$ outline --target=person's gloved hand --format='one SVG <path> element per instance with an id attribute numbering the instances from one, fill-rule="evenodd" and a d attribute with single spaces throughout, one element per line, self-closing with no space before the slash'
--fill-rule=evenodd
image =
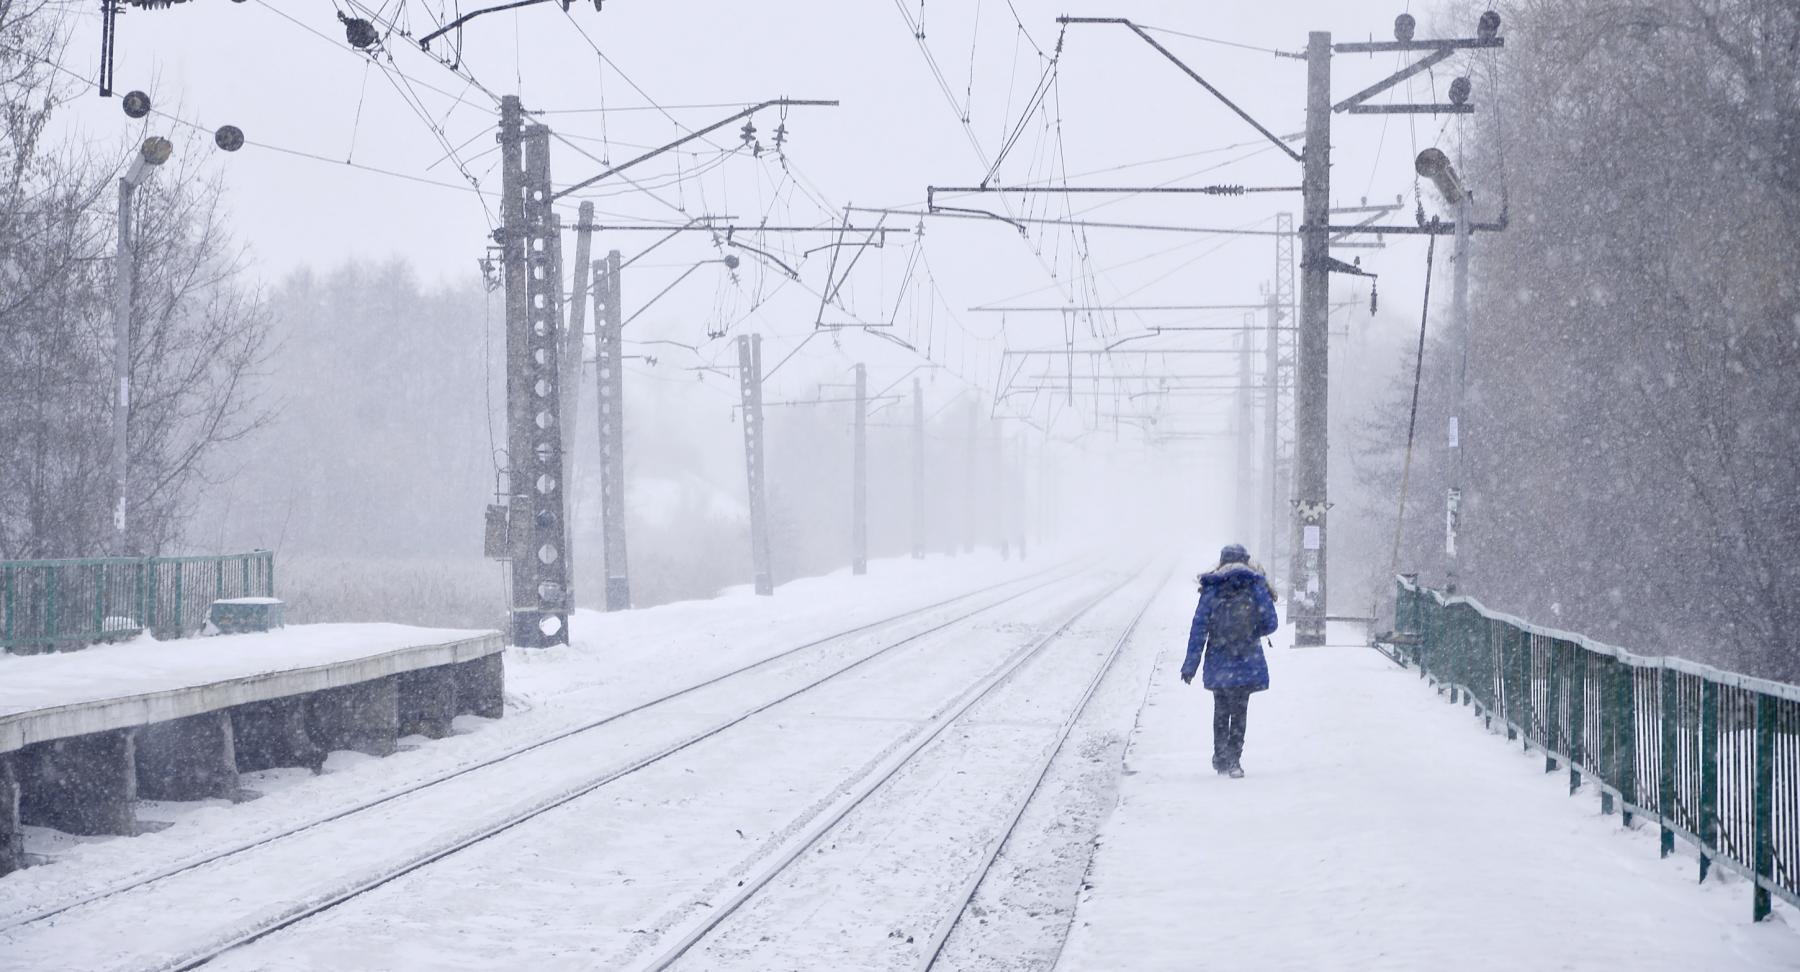
<path id="1" fill-rule="evenodd" d="M 1184 670 L 1181 674 L 1181 681 L 1185 684 L 1191 684 L 1193 678 L 1195 673 L 1193 672 Z"/>

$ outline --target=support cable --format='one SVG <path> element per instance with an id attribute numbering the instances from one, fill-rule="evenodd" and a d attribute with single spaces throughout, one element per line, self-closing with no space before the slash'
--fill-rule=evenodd
<path id="1" fill-rule="evenodd" d="M 1411 399 L 1406 447 L 1404 455 L 1394 536 L 1391 551 L 1389 575 L 1397 574 L 1414 447 L 1429 307 L 1431 278 L 1434 260 L 1436 235 L 1429 238 L 1424 289 L 1424 296 L 1415 363 L 1415 371 Z"/>

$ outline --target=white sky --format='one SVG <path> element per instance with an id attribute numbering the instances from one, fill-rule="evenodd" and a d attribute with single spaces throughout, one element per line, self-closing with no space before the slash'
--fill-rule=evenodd
<path id="1" fill-rule="evenodd" d="M 494 95 L 514 92 L 576 146 L 616 162 L 682 134 L 733 112 L 736 105 L 782 96 L 841 100 L 841 108 L 793 108 L 786 153 L 809 193 L 796 193 L 774 156 L 725 158 L 703 141 L 630 172 L 661 201 L 615 181 L 595 187 L 597 207 L 621 220 L 667 222 L 705 213 L 813 225 L 832 219 L 808 194 L 832 204 L 919 206 L 926 186 L 978 183 L 990 160 L 1037 82 L 1058 36 L 1057 14 L 1128 16 L 1144 24 L 1265 48 L 1302 50 L 1308 29 L 1330 29 L 1340 39 L 1385 39 L 1404 4 L 1310 0 L 1231 3 L 931 0 L 923 5 L 926 42 L 951 91 L 940 90 L 900 10 L 918 18 L 921 0 L 791 0 L 770 4 L 610 0 L 601 13 L 579 0 L 566 15 L 555 2 L 475 20 L 463 31 L 462 62 Z M 236 225 L 260 276 L 271 281 L 295 268 L 406 255 L 427 280 L 473 279 L 497 210 L 493 101 L 399 36 L 378 67 L 346 45 L 330 0 L 250 0 L 131 11 L 120 19 L 116 87 L 149 89 L 157 105 L 204 129 L 236 123 L 253 144 L 229 156 L 200 139 L 177 150 L 210 152 L 227 179 Z M 1059 169 L 1085 185 L 1298 185 L 1299 168 L 1122 26 L 1069 27 L 1049 109 L 1031 122 L 998 173 L 1002 181 L 1042 180 Z M 1073 233 L 1035 226 L 1028 240 L 1000 221 L 930 221 L 918 264 L 906 239 L 862 259 L 845 290 L 860 320 L 895 320 L 894 332 L 957 370 L 991 384 L 1001 341 L 1015 347 L 1059 344 L 1057 317 L 994 316 L 967 312 L 974 303 L 1084 301 Z M 1245 303 L 1259 300 L 1274 263 L 1271 239 L 1091 230 L 1085 240 L 1101 298 L 1146 303 Z M 747 258 L 735 285 L 718 267 L 703 267 L 632 327 L 640 336 L 697 342 L 708 328 L 740 319 L 771 337 L 764 358 L 781 356 L 815 321 L 830 254 L 799 255 L 828 238 L 816 234 L 761 243 L 803 272 L 799 286 Z M 1406 197 L 1397 220 L 1411 222 L 1414 145 L 1455 148 L 1456 128 L 1441 119 L 1336 117 L 1335 202 Z M 1276 133 L 1302 129 L 1304 62 L 1166 33 L 1157 37 Z M 1011 212 L 1056 216 L 1070 205 L 1095 219 L 1270 229 L 1274 212 L 1298 210 L 1298 193 L 1247 196 L 1011 197 Z M 1348 251 L 1381 273 L 1393 328 L 1415 319 L 1423 242 L 1405 240 L 1383 251 Z M 625 281 L 627 310 L 715 251 L 704 234 L 689 234 L 646 258 Z M 114 101 L 85 96 L 64 121 L 98 142 L 130 144 L 140 133 Z M 1337 58 L 1334 93 L 1341 98 L 1399 66 L 1391 56 Z M 92 77 L 98 54 L 98 13 L 83 11 L 66 66 Z M 917 359 L 862 335 L 843 336 L 849 354 L 890 362 L 893 375 Z M 599 172 L 600 164 L 559 143 L 552 174 L 563 185 Z M 447 0 L 388 0 L 386 16 L 404 8 L 415 29 L 456 8 Z M 1138 331 L 1148 316 L 1101 324 L 1084 344 Z M 613 232 L 595 243 L 633 253 L 658 235 Z M 1414 101 L 1467 68 L 1441 69 L 1414 82 Z M 1421 12 L 1421 36 L 1470 34 L 1472 26 L 1436 25 Z M 1156 319 L 1238 324 L 1239 312 Z M 1372 327 L 1365 308 L 1337 319 L 1353 333 Z M 702 178 L 673 185 L 677 160 L 683 171 L 718 161 Z M 766 147 L 780 119 L 768 110 L 754 119 Z M 1367 300 L 1367 289 L 1340 278 L 1336 298 Z M 736 146 L 735 125 L 711 137 L 721 149 Z M 1191 335 L 1185 343 L 1223 345 L 1230 335 Z M 911 264 L 913 297 L 899 297 Z M 152 132 L 179 128 L 153 115 Z"/>

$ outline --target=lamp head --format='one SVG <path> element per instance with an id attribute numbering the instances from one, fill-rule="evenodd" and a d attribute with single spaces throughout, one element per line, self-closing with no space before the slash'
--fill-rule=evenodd
<path id="1" fill-rule="evenodd" d="M 144 141 L 140 150 L 141 159 L 148 165 L 155 166 L 163 164 L 172 155 L 173 145 L 169 139 L 159 136 L 151 136 Z"/>
<path id="2" fill-rule="evenodd" d="M 122 179 L 125 184 L 135 187 L 149 170 L 164 163 L 172 155 L 173 145 L 168 139 L 160 136 L 151 136 L 142 143 L 137 157 L 133 159 Z"/>
<path id="3" fill-rule="evenodd" d="M 1429 148 L 1419 153 L 1415 162 L 1415 168 L 1417 173 L 1433 182 L 1448 203 L 1459 204 L 1464 201 L 1468 194 L 1447 155 L 1437 148 Z"/>

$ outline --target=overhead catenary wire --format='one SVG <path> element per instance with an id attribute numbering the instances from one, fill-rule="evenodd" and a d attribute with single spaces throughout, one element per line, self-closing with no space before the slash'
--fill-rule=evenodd
<path id="1" fill-rule="evenodd" d="M 332 48 L 362 60 L 368 61 L 369 56 L 343 45 L 341 37 L 335 38 L 298 19 L 268 0 L 256 0 L 257 5 L 325 43 Z M 473 79 L 472 75 L 461 72 L 453 72 L 461 79 L 474 86 L 492 99 L 495 107 L 487 110 L 497 117 L 499 99 Z M 417 85 L 455 101 L 463 96 L 417 79 L 413 79 Z"/>
<path id="2" fill-rule="evenodd" d="M 244 145 L 292 156 L 344 167 L 419 184 L 480 195 L 479 190 L 469 185 L 439 181 L 412 174 L 332 157 L 306 150 L 288 147 L 246 136 Z M 0 48 L 10 54 L 27 58 L 44 64 L 76 80 L 86 83 L 90 80 L 87 76 L 51 59 L 13 48 Z M 215 129 L 163 109 L 151 108 L 152 114 L 178 125 L 210 136 Z"/>

